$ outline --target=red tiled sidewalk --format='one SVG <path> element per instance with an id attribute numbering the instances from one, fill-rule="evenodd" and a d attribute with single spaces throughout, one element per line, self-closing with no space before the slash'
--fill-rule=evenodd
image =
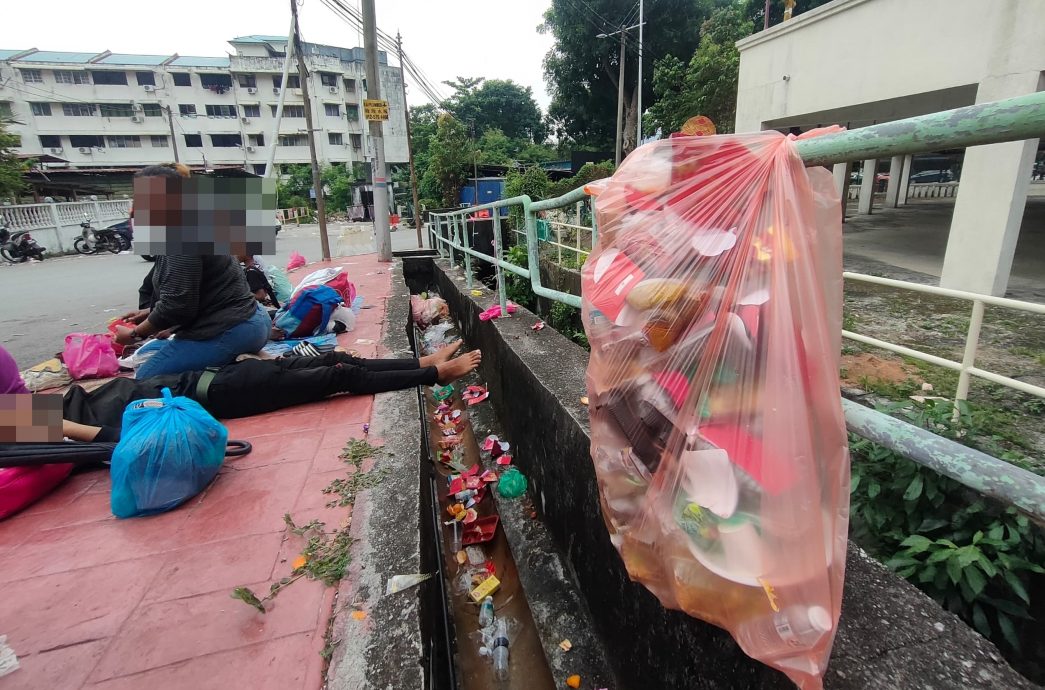
<path id="1" fill-rule="evenodd" d="M 76 475 L 46 499 L 0 525 L 0 631 L 19 658 L 22 669 L 0 679 L 0 690 L 131 689 L 319 689 L 323 681 L 320 653 L 335 590 L 303 578 L 282 591 L 265 615 L 230 597 L 231 588 L 244 584 L 264 595 L 271 583 L 290 573 L 290 563 L 302 547 L 301 538 L 285 534 L 283 516 L 289 512 L 299 525 L 317 517 L 331 527 L 349 523 L 351 508 L 328 508 L 322 489 L 346 470 L 338 455 L 348 438 L 362 438 L 362 425 L 370 421 L 373 396 L 344 397 L 227 423 L 230 438 L 251 440 L 253 453 L 229 461 L 207 491 L 175 510 L 159 516 L 118 520 L 109 513 L 109 473 L 98 471 Z M 371 309 L 361 310 L 355 331 L 341 336 L 341 344 L 371 358 L 378 353 L 390 287 L 389 266 L 371 255 L 342 258 L 297 270 L 292 281 L 326 265 L 343 266 Z"/>

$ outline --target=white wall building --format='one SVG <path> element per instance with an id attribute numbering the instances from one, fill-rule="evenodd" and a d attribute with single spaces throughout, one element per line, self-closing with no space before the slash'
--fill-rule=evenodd
<path id="1" fill-rule="evenodd" d="M 193 167 L 237 166 L 258 174 L 264 171 L 268 144 L 277 139 L 275 163 L 309 163 L 302 93 L 295 60 L 291 67 L 286 98 L 278 135 L 273 136 L 287 37 L 245 36 L 230 41 L 236 52 L 224 57 L 194 57 L 100 53 L 96 54 L 23 50 L 0 50 L 0 116 L 15 120 L 9 131 L 21 136 L 21 154 L 53 156 L 68 162 L 48 165 L 89 169 L 120 169 L 173 161 L 175 145 L 181 161 Z M 366 93 L 363 48 L 346 49 L 305 43 L 304 47 L 317 139 L 320 163 L 364 162 L 372 157 L 362 103 Z M 384 124 L 386 158 L 391 163 L 405 163 L 408 156 L 401 70 L 387 64 L 387 55 L 379 53 L 382 98 L 389 101 L 391 119 Z"/>
<path id="2" fill-rule="evenodd" d="M 837 0 L 737 42 L 740 59 L 736 132 L 841 124 L 852 128 L 1045 90 L 1045 1 L 1035 0 Z M 986 294 L 1004 294 L 1012 264 L 1038 140 L 973 147 L 966 151 L 940 284 Z M 910 156 L 891 159 L 888 205 L 903 204 L 910 167 Z M 866 161 L 863 175 L 868 193 L 873 182 L 875 161 Z M 861 190 L 861 212 L 871 212 L 872 195 Z M 839 168 L 835 179 L 848 179 Z"/>

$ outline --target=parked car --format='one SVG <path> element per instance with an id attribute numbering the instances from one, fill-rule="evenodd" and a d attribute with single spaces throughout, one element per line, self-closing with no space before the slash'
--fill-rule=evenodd
<path id="1" fill-rule="evenodd" d="M 942 183 L 955 181 L 954 175 L 948 170 L 927 170 L 910 175 L 909 182 L 913 184 L 922 183 Z"/>

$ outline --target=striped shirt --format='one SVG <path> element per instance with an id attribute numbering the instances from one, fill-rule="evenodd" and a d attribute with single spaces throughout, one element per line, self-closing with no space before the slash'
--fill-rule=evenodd
<path id="1" fill-rule="evenodd" d="M 191 340 L 209 340 L 253 316 L 256 310 L 256 302 L 248 287 L 244 273 L 237 260 L 230 256 L 157 256 L 151 279 L 152 294 L 151 298 L 152 308 L 148 321 L 159 330 L 175 327 L 179 338 Z"/>

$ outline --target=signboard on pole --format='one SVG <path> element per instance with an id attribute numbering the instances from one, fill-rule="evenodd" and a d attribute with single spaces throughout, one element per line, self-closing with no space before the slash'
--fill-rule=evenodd
<path id="1" fill-rule="evenodd" d="M 364 109 L 364 116 L 367 121 L 387 121 L 389 118 L 389 108 L 387 100 L 365 99 L 363 103 Z"/>

